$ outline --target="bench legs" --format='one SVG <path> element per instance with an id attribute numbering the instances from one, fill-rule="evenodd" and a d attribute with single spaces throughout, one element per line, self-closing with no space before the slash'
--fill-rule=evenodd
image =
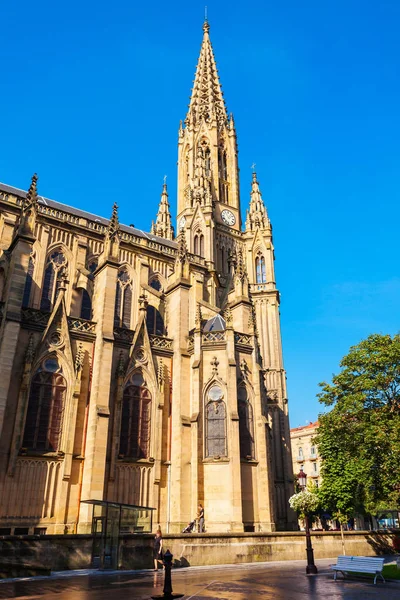
<path id="1" fill-rule="evenodd" d="M 377 577 L 381 577 L 384 583 L 386 583 L 386 582 L 382 574 L 383 573 L 378 572 L 380 573 L 376 573 L 374 580 L 374 584 L 376 584 L 377 578 Z"/>

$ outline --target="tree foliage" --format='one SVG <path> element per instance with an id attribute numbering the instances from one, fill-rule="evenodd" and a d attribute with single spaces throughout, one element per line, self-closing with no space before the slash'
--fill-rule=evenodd
<path id="1" fill-rule="evenodd" d="M 332 410 L 319 417 L 319 428 L 315 439 L 322 461 L 321 469 L 322 483 L 319 493 L 323 505 L 342 520 L 365 508 L 368 512 L 397 507 L 400 500 L 400 335 L 392 336 L 373 334 L 356 346 L 351 347 L 349 352 L 341 361 L 342 372 L 332 377 L 332 383 L 321 383 L 322 392 L 318 395 L 320 402 Z"/>

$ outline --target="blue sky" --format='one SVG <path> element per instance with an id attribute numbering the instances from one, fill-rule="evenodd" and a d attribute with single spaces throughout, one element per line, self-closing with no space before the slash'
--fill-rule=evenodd
<path id="1" fill-rule="evenodd" d="M 373 332 L 396 333 L 399 329 L 400 283 L 398 239 L 400 216 L 399 21 L 399 0 L 316 2 L 257 0 L 250 3 L 208 1 L 210 32 L 229 111 L 234 112 L 239 141 L 243 211 L 247 207 L 253 160 L 274 230 L 277 281 L 281 294 L 282 333 L 288 381 L 291 427 L 316 419 L 320 406 L 315 398 L 319 381 L 329 379 L 349 347 Z M 147 230 L 157 210 L 163 176 L 167 173 L 171 205 L 175 212 L 178 121 L 184 118 L 202 37 L 204 3 L 176 1 L 144 3 L 96 0 L 58 2 L 22 0 L 1 5 L 0 181 L 26 188 L 34 170 L 39 173 L 40 194 L 108 217 L 114 200 L 119 203 L 121 220 Z"/>

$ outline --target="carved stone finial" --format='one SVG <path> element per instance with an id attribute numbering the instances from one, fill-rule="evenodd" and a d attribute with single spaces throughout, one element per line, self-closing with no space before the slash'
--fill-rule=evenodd
<path id="1" fill-rule="evenodd" d="M 218 370 L 219 361 L 218 360 L 216 356 L 214 356 L 210 363 L 212 367 L 212 370 L 213 374 L 217 374 Z"/>
<path id="2" fill-rule="evenodd" d="M 119 355 L 119 357 L 117 367 L 117 377 L 123 377 L 125 372 L 125 366 L 124 355 L 122 351 L 121 351 Z"/>
<path id="3" fill-rule="evenodd" d="M 79 343 L 77 352 L 75 360 L 75 368 L 76 372 L 80 371 L 83 367 L 84 359 L 84 354 L 83 347 L 82 343 Z"/>
<path id="4" fill-rule="evenodd" d="M 146 311 L 148 306 L 148 299 L 145 293 L 143 293 L 139 296 L 138 300 L 139 304 L 139 310 L 144 311 L 142 310 Z"/>
<path id="5" fill-rule="evenodd" d="M 25 363 L 30 365 L 33 361 L 34 355 L 34 340 L 32 332 L 29 337 L 29 339 L 25 357 Z"/>

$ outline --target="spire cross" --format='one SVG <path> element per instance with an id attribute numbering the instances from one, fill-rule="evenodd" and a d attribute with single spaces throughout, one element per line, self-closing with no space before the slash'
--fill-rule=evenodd
<path id="1" fill-rule="evenodd" d="M 163 180 L 164 186 L 166 184 L 167 176 L 168 175 L 164 175 Z"/>
<path id="2" fill-rule="evenodd" d="M 208 20 L 208 12 L 207 8 L 208 9 L 207 5 L 205 6 L 204 19 L 206 23 Z"/>
<path id="3" fill-rule="evenodd" d="M 255 171 L 256 163 L 253 162 L 252 166 L 251 164 L 251 168 L 254 174 Z"/>

